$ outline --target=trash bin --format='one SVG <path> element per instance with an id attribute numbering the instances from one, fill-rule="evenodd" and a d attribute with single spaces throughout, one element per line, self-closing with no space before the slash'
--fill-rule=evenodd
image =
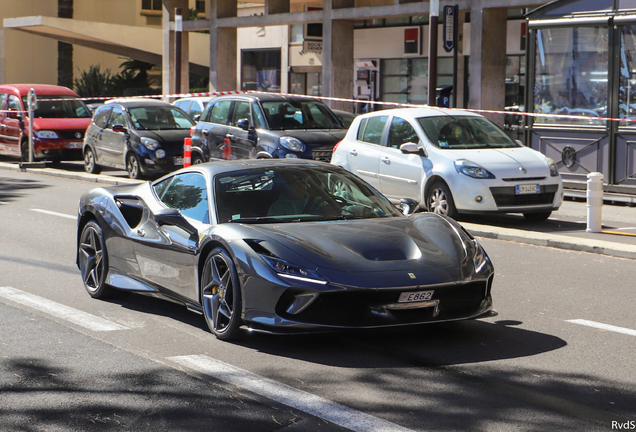
<path id="1" fill-rule="evenodd" d="M 446 85 L 436 88 L 437 94 L 436 105 L 440 107 L 444 107 L 449 108 L 450 106 L 450 98 L 452 93 L 453 87 L 452 85 Z"/>

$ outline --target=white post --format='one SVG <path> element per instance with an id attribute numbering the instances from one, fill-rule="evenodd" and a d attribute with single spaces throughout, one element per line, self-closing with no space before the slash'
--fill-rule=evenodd
<path id="1" fill-rule="evenodd" d="M 587 187 L 587 227 L 586 232 L 602 232 L 602 217 L 603 195 L 603 174 L 598 172 L 593 172 L 588 174 Z"/>

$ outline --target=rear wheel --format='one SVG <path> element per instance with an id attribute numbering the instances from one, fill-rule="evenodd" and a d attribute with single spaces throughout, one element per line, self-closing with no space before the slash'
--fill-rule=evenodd
<path id="1" fill-rule="evenodd" d="M 526 220 L 533 222 L 542 222 L 548 219 L 550 216 L 552 212 L 550 211 L 544 211 L 546 212 L 525 213 L 523 213 L 524 216 Z"/>
<path id="2" fill-rule="evenodd" d="M 84 285 L 89 294 L 94 298 L 103 298 L 112 294 L 112 288 L 106 284 L 106 278 L 108 271 L 108 254 L 106 249 L 102 230 L 99 224 L 94 221 L 89 221 L 82 231 L 78 248 L 79 265 Z"/>
<path id="3" fill-rule="evenodd" d="M 134 179 L 141 179 L 142 177 L 139 160 L 135 153 L 132 152 L 127 155 L 127 161 L 126 166 L 129 178 Z"/>
<path id="4" fill-rule="evenodd" d="M 192 165 L 195 165 L 204 163 L 204 161 L 201 155 L 197 154 L 193 154 L 192 157 Z"/>
<path id="5" fill-rule="evenodd" d="M 230 255 L 224 248 L 219 247 L 212 250 L 205 262 L 200 283 L 202 304 L 205 318 L 209 329 L 220 339 L 226 341 L 236 338 L 242 323 L 240 316 L 241 310 L 241 293 L 236 270 Z"/>
<path id="6" fill-rule="evenodd" d="M 101 172 L 101 168 L 96 163 L 95 156 L 91 148 L 87 148 L 84 156 L 85 170 L 87 173 L 94 174 L 98 174 Z"/>
<path id="7" fill-rule="evenodd" d="M 456 218 L 458 214 L 454 202 L 452 195 L 447 185 L 441 181 L 437 181 L 432 185 L 428 191 L 426 199 L 427 211 L 448 216 L 452 218 Z"/>

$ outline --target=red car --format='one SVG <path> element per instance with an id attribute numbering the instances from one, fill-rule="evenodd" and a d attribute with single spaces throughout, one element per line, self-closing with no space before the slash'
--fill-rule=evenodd
<path id="1" fill-rule="evenodd" d="M 56 162 L 63 160 L 83 160 L 82 148 L 85 132 L 91 120 L 91 113 L 89 109 L 74 91 L 65 87 L 52 85 L 30 84 L 8 84 L 0 86 L 0 154 L 20 157 L 22 161 L 29 161 L 28 140 L 29 117 L 27 110 L 27 98 L 30 89 L 34 89 L 37 97 L 37 107 L 34 112 L 33 131 L 34 160 L 49 160 Z"/>

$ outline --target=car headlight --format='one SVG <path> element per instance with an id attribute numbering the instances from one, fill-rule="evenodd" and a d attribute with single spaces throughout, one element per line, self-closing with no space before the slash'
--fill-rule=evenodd
<path id="1" fill-rule="evenodd" d="M 305 144 L 297 138 L 289 136 L 284 136 L 279 138 L 280 145 L 287 149 L 292 151 L 301 152 L 305 151 Z"/>
<path id="2" fill-rule="evenodd" d="M 475 268 L 475 272 L 478 273 L 482 270 L 488 261 L 488 258 L 484 250 L 481 246 L 482 245 L 477 244 L 475 253 L 473 257 L 474 266 Z"/>
<path id="3" fill-rule="evenodd" d="M 58 137 L 57 133 L 53 131 L 45 130 L 41 130 L 37 131 L 34 131 L 35 135 L 39 138 L 46 139 L 57 139 Z"/>
<path id="4" fill-rule="evenodd" d="M 326 284 L 327 282 L 319 273 L 313 270 L 301 268 L 281 259 L 266 255 L 260 255 L 268 265 L 282 277 L 314 283 L 322 284 Z"/>
<path id="5" fill-rule="evenodd" d="M 557 166 L 554 160 L 549 157 L 546 157 L 546 159 L 549 165 L 550 172 L 550 176 L 553 177 L 559 176 L 559 174 Z"/>
<path id="6" fill-rule="evenodd" d="M 468 176 L 473 178 L 482 179 L 492 179 L 496 178 L 492 173 L 475 163 L 464 159 L 455 160 L 454 164 L 457 172 Z"/>
<path id="7" fill-rule="evenodd" d="M 160 146 L 159 142 L 153 139 L 149 138 L 141 138 L 141 144 L 149 150 L 153 151 L 156 150 Z"/>

